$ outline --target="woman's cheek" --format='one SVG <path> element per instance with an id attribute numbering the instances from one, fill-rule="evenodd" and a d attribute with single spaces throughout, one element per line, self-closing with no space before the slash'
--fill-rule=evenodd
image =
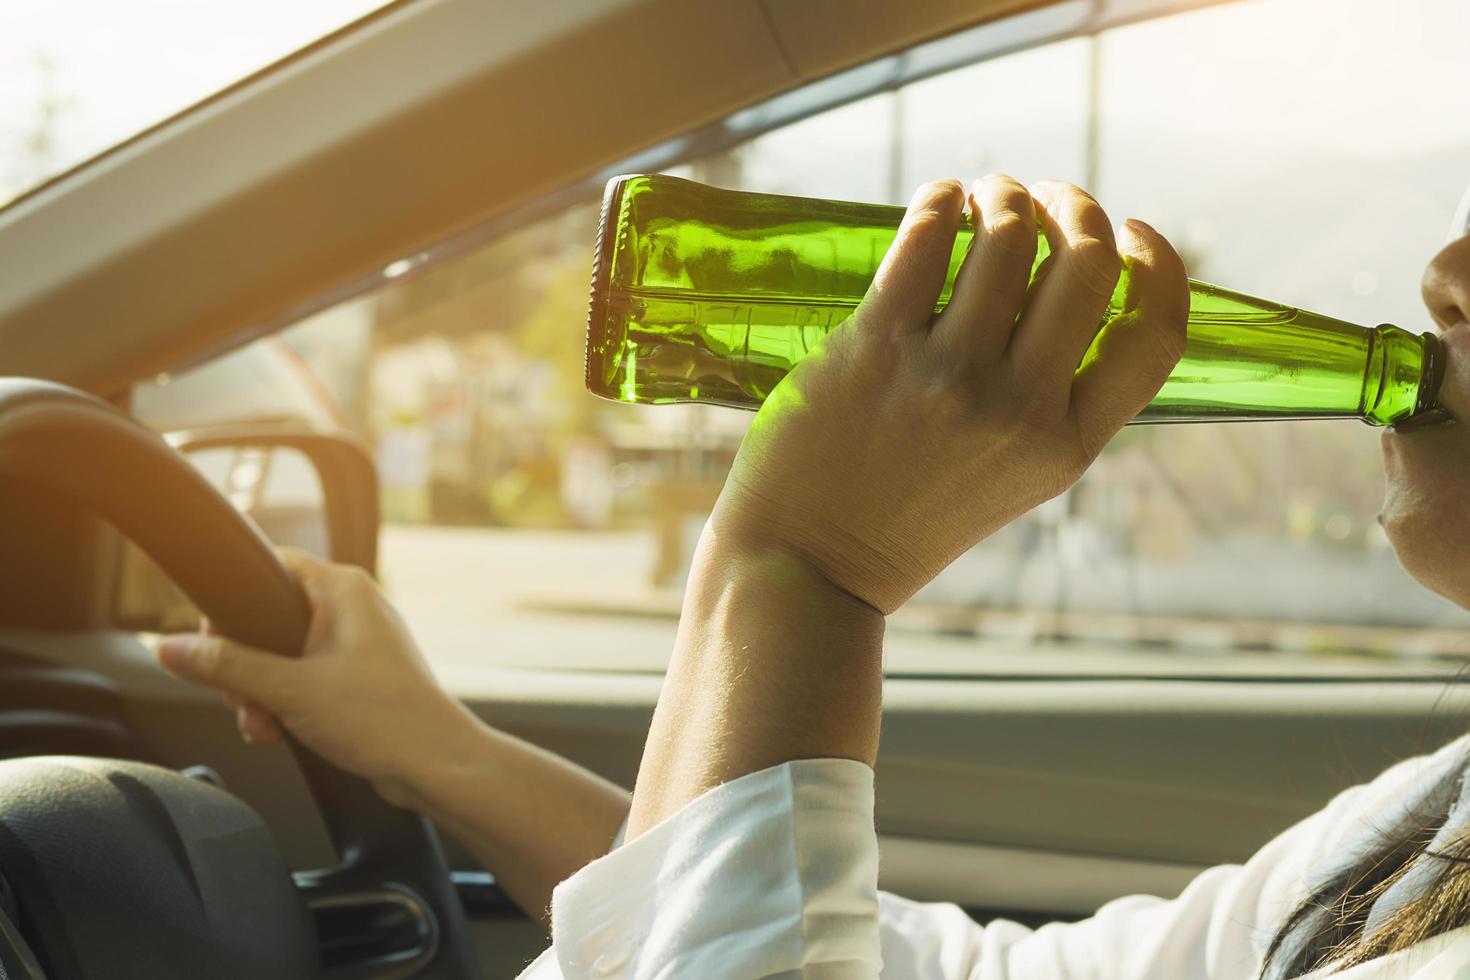
<path id="1" fill-rule="evenodd" d="M 1402 470 L 1395 457 L 1385 451 L 1385 494 L 1378 520 L 1400 561 L 1412 573 L 1411 566 L 1422 553 L 1422 535 L 1427 524 L 1426 503 L 1414 487 L 1403 478 Z"/>
<path id="2" fill-rule="evenodd" d="M 1414 488 L 1404 471 L 1405 463 L 1402 448 L 1403 436 L 1392 429 L 1386 429 L 1382 434 L 1380 442 L 1385 478 L 1385 492 L 1378 519 L 1396 550 L 1407 544 L 1412 526 L 1412 518 L 1417 508 L 1410 499 L 1414 494 Z"/>
<path id="3" fill-rule="evenodd" d="M 1425 438 L 1429 433 L 1404 435 L 1389 432 L 1384 435 L 1383 448 L 1386 482 L 1385 497 L 1379 520 L 1403 568 L 1421 584 L 1462 605 L 1470 604 L 1470 468 L 1460 452 L 1454 452 L 1438 438 Z"/>

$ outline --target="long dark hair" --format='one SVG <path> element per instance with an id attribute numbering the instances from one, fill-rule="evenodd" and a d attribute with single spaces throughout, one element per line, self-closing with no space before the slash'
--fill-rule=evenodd
<path id="1" fill-rule="evenodd" d="M 1317 970 L 1339 971 L 1407 948 L 1439 934 L 1470 924 L 1470 832 L 1445 845 L 1430 849 L 1441 817 L 1417 813 L 1382 838 L 1379 845 L 1303 900 L 1281 925 L 1269 946 L 1261 974 L 1262 980 L 1299 977 Z M 1432 879 L 1419 896 L 1401 905 L 1370 932 L 1365 931 L 1373 903 L 1406 874 L 1410 866 L 1423 861 L 1431 862 Z"/>

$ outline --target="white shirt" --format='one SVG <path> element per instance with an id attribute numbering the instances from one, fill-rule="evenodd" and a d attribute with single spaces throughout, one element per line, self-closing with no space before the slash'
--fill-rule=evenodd
<path id="1" fill-rule="evenodd" d="M 1086 921 L 1030 929 L 1002 919 L 980 927 L 955 905 L 912 902 L 877 890 L 878 845 L 873 822 L 873 772 L 860 762 L 827 759 L 792 762 L 751 774 L 711 790 L 638 838 L 585 867 L 555 889 L 552 908 L 553 945 L 521 974 L 522 980 L 632 980 L 798 978 L 805 980 L 938 980 L 1257 980 L 1266 948 L 1286 915 L 1347 859 L 1364 852 L 1383 830 L 1433 794 L 1458 793 L 1470 750 L 1469 735 L 1434 754 L 1404 761 L 1365 785 L 1346 790 L 1319 812 L 1279 835 L 1243 865 L 1216 866 L 1200 874 L 1176 899 L 1136 896 L 1111 901 Z M 1335 980 L 1470 980 L 1470 929 L 1461 929 L 1333 976 Z"/>

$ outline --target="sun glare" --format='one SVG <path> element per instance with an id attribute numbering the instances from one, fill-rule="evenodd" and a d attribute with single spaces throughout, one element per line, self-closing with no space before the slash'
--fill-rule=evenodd
<path id="1" fill-rule="evenodd" d="M 134 0 L 125 4 L 100 0 L 8 0 L 0 27 L 0 207 L 17 195 L 383 5 L 386 0 L 254 0 L 247 4 L 199 3 L 186 0 Z"/>

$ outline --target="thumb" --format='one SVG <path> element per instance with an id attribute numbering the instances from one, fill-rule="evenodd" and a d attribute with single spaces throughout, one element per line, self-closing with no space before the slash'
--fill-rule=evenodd
<path id="1" fill-rule="evenodd" d="M 177 677 L 234 694 L 277 711 L 281 693 L 291 689 L 290 681 L 299 665 L 297 661 L 241 644 L 219 635 L 184 634 L 166 637 L 157 646 L 156 655 L 162 667 Z"/>

